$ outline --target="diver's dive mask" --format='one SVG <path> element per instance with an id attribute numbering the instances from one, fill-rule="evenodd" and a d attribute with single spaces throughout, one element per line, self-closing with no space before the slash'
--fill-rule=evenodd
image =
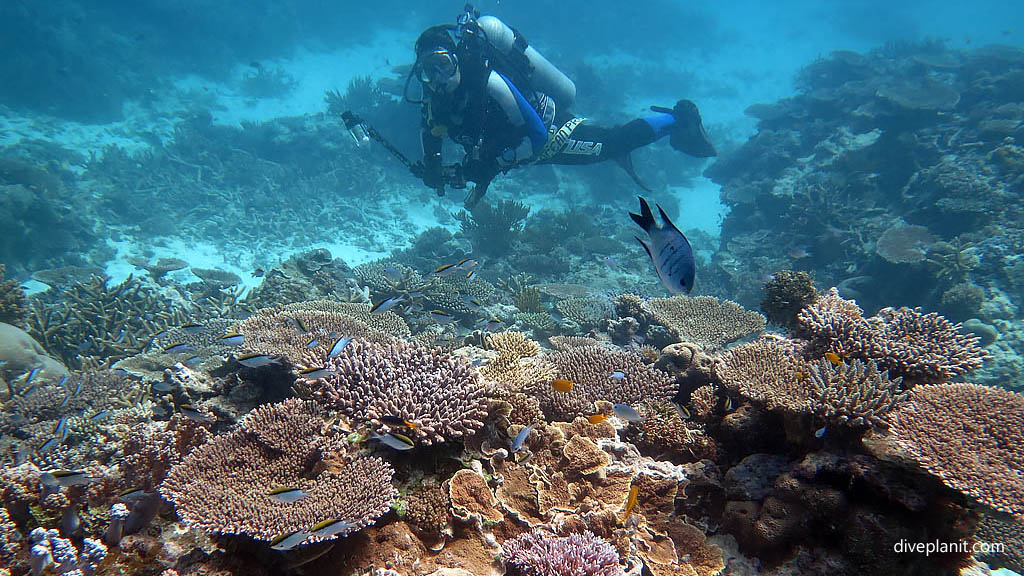
<path id="1" fill-rule="evenodd" d="M 458 67 L 458 60 L 456 55 L 451 51 L 444 49 L 438 49 L 422 56 L 418 64 L 418 75 L 420 81 L 425 85 L 435 85 L 449 80 L 456 75 Z"/>

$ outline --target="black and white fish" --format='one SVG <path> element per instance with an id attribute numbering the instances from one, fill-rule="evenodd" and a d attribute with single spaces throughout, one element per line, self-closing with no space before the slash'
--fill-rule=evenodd
<path id="1" fill-rule="evenodd" d="M 639 197 L 641 209 L 641 214 L 630 213 L 631 218 L 648 233 L 649 243 L 636 236 L 636 238 L 651 258 L 662 284 L 673 294 L 688 294 L 692 289 L 695 276 L 695 262 L 691 246 L 687 239 L 675 226 L 661 207 L 657 205 L 663 224 L 657 225 L 648 203 L 643 197 Z"/>
<path id="2" fill-rule="evenodd" d="M 404 301 L 404 295 L 397 295 L 399 296 L 390 297 L 383 300 L 372 306 L 369 312 L 372 314 L 382 314 L 390 310 Z"/>
<path id="3" fill-rule="evenodd" d="M 238 363 L 250 368 L 258 368 L 273 364 L 278 364 L 278 361 L 264 354 L 249 354 L 236 357 Z"/>
<path id="4" fill-rule="evenodd" d="M 310 531 L 312 535 L 321 538 L 328 538 L 340 534 L 346 534 L 354 529 L 355 525 L 354 523 L 341 519 L 330 519 L 321 522 L 311 527 Z"/>
<path id="5" fill-rule="evenodd" d="M 402 451 L 410 450 L 415 447 L 413 441 L 408 437 L 404 435 L 395 433 L 390 433 L 382 435 L 375 432 L 370 437 L 371 440 L 378 440 L 383 444 L 395 450 Z"/>
<path id="6" fill-rule="evenodd" d="M 310 534 L 311 533 L 301 530 L 280 535 L 271 541 L 271 548 L 275 550 L 285 551 L 294 548 L 309 538 Z"/>
<path id="7" fill-rule="evenodd" d="M 328 359 L 338 357 L 353 338 L 350 336 L 346 336 L 344 337 L 339 337 L 332 345 L 329 351 L 328 355 Z"/>
<path id="8" fill-rule="evenodd" d="M 89 476 L 87 472 L 83 470 L 54 470 L 45 472 L 40 475 L 40 481 L 47 487 L 55 488 L 59 486 L 64 487 L 83 485 L 89 484 L 94 479 Z"/>

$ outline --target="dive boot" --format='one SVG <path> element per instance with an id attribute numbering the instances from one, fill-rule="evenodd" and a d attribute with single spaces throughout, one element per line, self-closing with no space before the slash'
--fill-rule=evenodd
<path id="1" fill-rule="evenodd" d="M 716 157 L 717 153 L 705 132 L 700 114 L 696 104 L 689 100 L 683 99 L 678 101 L 674 108 L 670 109 L 652 105 L 651 110 L 656 112 L 671 114 L 675 120 L 670 129 L 670 144 L 672 148 L 698 158 Z"/>

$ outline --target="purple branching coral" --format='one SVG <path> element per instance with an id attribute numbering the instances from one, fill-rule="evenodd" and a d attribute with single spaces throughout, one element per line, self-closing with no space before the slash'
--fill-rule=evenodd
<path id="1" fill-rule="evenodd" d="M 842 299 L 834 287 L 817 302 L 804 309 L 799 315 L 800 330 L 811 340 L 810 352 L 815 355 L 831 352 L 846 360 L 857 358 L 866 361 L 875 360 L 880 370 L 886 370 L 893 377 L 903 377 L 906 384 L 942 382 L 981 366 L 987 354 L 978 344 L 979 337 L 960 333 L 960 326 L 935 313 L 924 313 L 917 309 L 905 308 L 884 308 L 874 317 L 864 318 L 860 309 L 855 302 Z"/>
<path id="2" fill-rule="evenodd" d="M 624 572 L 619 563 L 619 557 L 614 547 L 603 539 L 588 531 L 563 537 L 558 537 L 549 533 L 537 531 L 522 534 L 504 543 L 502 557 L 506 567 L 506 574 L 510 576 L 623 576 Z"/>
<path id="3" fill-rule="evenodd" d="M 338 356 L 328 361 L 325 366 L 331 373 L 323 379 L 300 382 L 315 400 L 332 409 L 340 409 L 357 421 L 368 422 L 382 431 L 388 426 L 383 422 L 390 416 L 414 422 L 415 430 L 403 430 L 420 443 L 428 445 L 470 436 L 483 426 L 487 403 L 479 376 L 468 362 L 437 349 L 431 349 L 405 341 L 395 341 L 385 345 L 353 339 Z"/>

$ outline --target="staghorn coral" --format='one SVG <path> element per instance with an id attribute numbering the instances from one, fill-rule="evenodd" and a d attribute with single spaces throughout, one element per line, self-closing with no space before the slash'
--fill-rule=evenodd
<path id="1" fill-rule="evenodd" d="M 706 420 L 714 410 L 718 402 L 715 386 L 711 384 L 706 384 L 697 388 L 691 393 L 689 402 L 690 410 L 695 417 Z"/>
<path id="2" fill-rule="evenodd" d="M 546 312 L 538 313 L 532 313 L 518 312 L 513 314 L 514 327 L 529 331 L 534 337 L 539 338 L 552 334 L 558 329 L 558 325 L 552 316 Z"/>
<path id="3" fill-rule="evenodd" d="M 132 488 L 141 488 L 148 491 L 156 489 L 173 467 L 180 463 L 190 452 L 199 446 L 205 445 L 212 435 L 206 427 L 178 413 L 169 420 L 160 422 L 149 422 L 131 427 L 125 431 L 123 442 L 119 445 L 119 453 L 115 458 L 121 478 L 130 479 Z"/>
<path id="4" fill-rule="evenodd" d="M 474 247 L 489 255 L 498 256 L 508 253 L 523 230 L 525 220 L 530 211 L 529 207 L 517 201 L 501 200 L 495 207 L 486 202 L 479 202 L 470 212 L 460 211 L 453 216 L 460 222 L 461 232 L 470 238 Z"/>
<path id="5" fill-rule="evenodd" d="M 26 299 L 24 291 L 16 281 L 5 279 L 5 265 L 0 263 L 0 322 L 22 327 L 28 316 L 28 308 L 26 304 Z"/>
<path id="6" fill-rule="evenodd" d="M 220 368 L 227 358 L 238 351 L 238 347 L 224 342 L 221 337 L 235 331 L 236 320 L 224 318 L 212 318 L 200 323 L 191 323 L 186 327 L 178 326 L 169 328 L 154 336 L 148 348 L 143 352 L 118 361 L 112 365 L 112 369 L 123 370 L 142 379 L 159 381 L 163 379 L 164 370 L 180 362 L 185 362 L 191 367 L 207 372 Z M 184 348 L 176 347 L 184 343 Z"/>
<path id="7" fill-rule="evenodd" d="M 918 386 L 910 391 L 909 399 L 888 415 L 889 434 L 884 440 L 900 455 L 906 454 L 927 471 L 941 479 L 946 485 L 971 497 L 994 509 L 1019 516 L 1024 515 L 1024 439 L 1024 397 L 1006 390 L 974 384 L 952 383 Z"/>
<path id="8" fill-rule="evenodd" d="M 211 533 L 244 535 L 254 539 L 268 541 L 280 534 L 309 529 L 322 520 L 339 519 L 350 523 L 342 536 L 367 526 L 389 509 L 397 493 L 391 483 L 393 468 L 378 458 L 352 455 L 342 433 L 327 426 L 324 410 L 313 403 L 293 398 L 280 403 L 262 406 L 249 413 L 234 430 L 200 447 L 173 468 L 160 487 L 161 494 L 176 505 L 178 513 L 187 524 Z M 285 503 L 269 497 L 268 492 L 277 487 L 296 487 L 309 495 L 297 501 Z M 320 541 L 324 538 L 312 537 L 307 542 Z"/>
<path id="9" fill-rule="evenodd" d="M 540 531 L 535 531 L 522 534 L 504 543 L 502 549 L 502 559 L 510 576 L 624 576 L 624 572 L 619 563 L 619 556 L 614 547 L 605 540 L 588 531 L 563 537 L 559 537 L 551 533 Z"/>
<path id="10" fill-rule="evenodd" d="M 600 346 L 601 342 L 595 338 L 580 336 L 560 336 L 553 336 L 548 339 L 549 343 L 557 350 L 562 351 L 577 347 L 588 346 Z"/>
<path id="11" fill-rule="evenodd" d="M 899 392 L 901 378 L 890 380 L 887 372 L 879 372 L 876 362 L 870 361 L 866 363 L 856 359 L 849 363 L 841 363 L 837 366 L 826 359 L 810 364 L 810 382 L 816 392 L 815 411 L 826 419 L 829 425 L 862 429 L 883 426 L 885 416 L 907 397 L 907 392 Z"/>
<path id="12" fill-rule="evenodd" d="M 669 298 L 653 298 L 644 302 L 643 307 L 655 322 L 670 329 L 677 341 L 693 342 L 709 348 L 717 348 L 734 341 L 761 331 L 765 328 L 766 320 L 761 314 L 745 309 L 737 303 L 708 296 L 689 297 L 685 296 L 676 296 Z"/>
<path id="13" fill-rule="evenodd" d="M 581 346 L 548 355 L 544 358 L 558 368 L 558 377 L 573 381 L 574 385 L 568 393 L 559 392 L 547 385 L 537 388 L 536 394 L 544 413 L 550 418 L 571 418 L 589 413 L 594 409 L 594 402 L 599 400 L 636 406 L 642 400 L 669 399 L 676 393 L 676 386 L 672 378 L 662 371 L 646 365 L 638 354 L 596 346 Z M 613 372 L 622 372 L 625 376 L 621 379 L 612 378 Z"/>
<path id="14" fill-rule="evenodd" d="M 808 378 L 808 369 L 801 358 L 793 353 L 786 340 L 778 337 L 762 337 L 756 341 L 732 348 L 715 359 L 714 375 L 723 387 L 766 406 L 770 410 L 780 409 L 798 413 L 810 413 L 815 395 Z"/>
<path id="15" fill-rule="evenodd" d="M 384 345 L 353 339 L 338 357 L 328 360 L 325 366 L 333 373 L 320 380 L 308 381 L 311 396 L 326 406 L 339 409 L 359 422 L 369 422 L 377 429 L 385 427 L 380 420 L 385 417 L 398 417 L 416 423 L 416 428 L 410 434 L 424 444 L 440 443 L 471 435 L 483 425 L 487 402 L 477 374 L 467 361 L 436 349 L 432 350 L 405 341 L 394 341 Z"/>
<path id="16" fill-rule="evenodd" d="M 60 299 L 46 304 L 40 297 L 32 299 L 32 313 L 29 320 L 30 332 L 50 353 L 58 354 L 66 366 L 80 368 L 86 358 L 108 359 L 114 361 L 139 353 L 149 344 L 151 336 L 171 326 L 188 323 L 186 311 L 173 301 L 131 276 L 119 284 L 110 287 L 104 278 L 93 276 L 86 282 L 73 281 L 65 286 Z"/>
<path id="17" fill-rule="evenodd" d="M 809 352 L 816 355 L 831 351 L 843 359 L 873 360 L 893 377 L 903 377 L 906 385 L 921 382 L 941 382 L 980 367 L 987 355 L 986 351 L 978 346 L 979 338 L 973 335 L 964 335 L 959 330 L 960 326 L 935 313 L 926 314 L 917 309 L 903 308 L 887 308 L 880 310 L 876 316 L 865 318 L 855 302 L 841 298 L 833 287 L 827 294 L 814 304 L 804 309 L 799 315 L 800 331 L 811 339 Z"/>

